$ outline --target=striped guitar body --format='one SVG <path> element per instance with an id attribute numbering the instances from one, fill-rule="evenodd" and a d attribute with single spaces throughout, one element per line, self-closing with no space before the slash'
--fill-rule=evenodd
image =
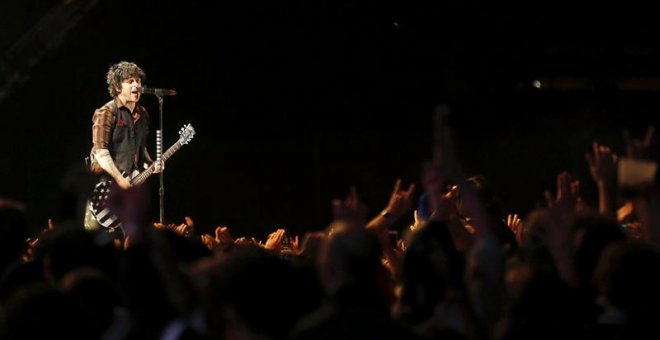
<path id="1" fill-rule="evenodd" d="M 96 184 L 93 190 L 88 209 L 92 219 L 98 223 L 102 227 L 113 230 L 121 226 L 121 222 L 117 216 L 113 213 L 107 205 L 107 201 L 110 196 L 114 181 L 108 178 L 104 178 Z M 166 151 L 161 156 L 163 162 L 170 158 L 182 146 L 189 143 L 194 136 L 195 132 L 194 128 L 189 123 L 179 130 L 179 139 Z M 128 174 L 123 174 L 125 178 L 130 178 L 130 182 L 134 186 L 143 184 L 154 172 L 154 163 L 140 173 L 136 171 L 129 176 Z"/>

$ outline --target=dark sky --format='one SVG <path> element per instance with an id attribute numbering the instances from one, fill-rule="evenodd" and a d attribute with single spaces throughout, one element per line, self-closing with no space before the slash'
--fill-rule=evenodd
<path id="1" fill-rule="evenodd" d="M 567 170 L 583 181 L 587 199 L 593 194 L 584 160 L 592 139 L 602 140 L 621 151 L 621 131 L 626 127 L 638 134 L 658 120 L 658 91 L 652 80 L 660 77 L 660 45 L 653 11 L 630 2 L 607 6 L 586 1 L 533 2 L 451 1 L 113 1 L 101 0 L 58 40 L 52 31 L 41 39 L 27 34 L 61 2 L 10 0 L 0 5 L 0 47 L 3 51 L 2 77 L 18 72 L 22 80 L 13 85 L 0 103 L 4 132 L 0 138 L 0 194 L 26 202 L 33 227 L 44 225 L 47 217 L 64 218 L 69 214 L 69 189 L 62 180 L 74 176 L 91 146 L 91 118 L 93 110 L 109 100 L 103 78 L 109 65 L 122 59 L 139 63 L 147 73 L 147 86 L 177 89 L 178 95 L 164 99 L 164 144 L 172 144 L 181 125 L 191 122 L 198 134 L 167 163 L 165 219 L 178 223 L 188 214 L 204 228 L 226 223 L 240 235 L 260 235 L 280 225 L 299 231 L 322 228 L 329 220 L 330 199 L 344 196 L 354 184 L 374 213 L 384 207 L 396 177 L 419 184 L 420 164 L 431 156 L 431 113 L 435 104 L 446 103 L 452 108 L 451 123 L 458 137 L 459 153 L 467 174 L 482 174 L 491 179 L 509 211 L 527 212 L 541 201 L 543 190 L 551 188 L 557 171 Z M 563 79 L 580 86 L 569 89 L 561 86 L 532 88 L 533 79 Z M 156 98 L 145 95 L 141 101 L 152 113 L 152 131 L 158 127 L 158 108 Z M 18 54 L 7 54 L 21 37 L 35 44 Z M 643 86 L 635 91 L 619 86 L 625 78 Z M 149 181 L 157 203 L 157 177 Z M 26 61 L 38 54 L 33 65 Z"/>

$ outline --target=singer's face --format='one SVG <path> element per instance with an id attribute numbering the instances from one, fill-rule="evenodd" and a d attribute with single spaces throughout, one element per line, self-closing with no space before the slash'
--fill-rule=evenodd
<path id="1" fill-rule="evenodd" d="M 120 92 L 118 95 L 121 101 L 126 104 L 131 103 L 136 103 L 140 99 L 141 79 L 134 77 L 129 77 L 129 78 L 122 80 Z"/>

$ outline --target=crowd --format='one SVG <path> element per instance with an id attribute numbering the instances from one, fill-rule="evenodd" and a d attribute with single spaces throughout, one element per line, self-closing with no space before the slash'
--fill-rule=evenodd
<path id="1" fill-rule="evenodd" d="M 284 229 L 275 229 L 266 240 L 233 236 L 231 226 L 216 226 L 214 234 L 198 233 L 193 218 L 176 225 L 155 224 L 144 215 L 145 188 L 141 187 L 115 191 L 120 198 L 113 208 L 122 221 L 123 238 L 103 230 L 89 231 L 77 224 L 51 224 L 37 235 L 28 235 L 24 205 L 8 199 L 0 201 L 0 331 L 1 339 L 467 339 L 557 339 L 563 337 L 603 339 L 655 338 L 660 335 L 655 323 L 660 305 L 660 205 L 652 127 L 644 138 L 627 140 L 620 155 L 595 141 L 584 161 L 598 190 L 598 203 L 591 206 L 580 198 L 580 183 L 567 172 L 557 174 L 557 190 L 545 192 L 547 206 L 523 215 L 503 211 L 499 196 L 485 176 L 464 174 L 453 155 L 451 134 L 447 127 L 440 128 L 432 162 L 423 165 L 422 183 L 406 185 L 399 179 L 381 212 L 372 217 L 354 187 L 345 198 L 328 202 L 333 217 L 324 231 L 311 231 L 299 237 Z M 405 223 L 405 233 L 392 233 L 392 225 Z"/>

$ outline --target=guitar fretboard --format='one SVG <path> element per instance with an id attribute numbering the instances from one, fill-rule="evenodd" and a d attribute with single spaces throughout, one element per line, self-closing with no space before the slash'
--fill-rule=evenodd
<path id="1" fill-rule="evenodd" d="M 141 184 L 145 182 L 147 178 L 153 174 L 156 165 L 152 163 L 149 167 L 142 172 L 131 180 L 131 185 L 137 185 Z M 164 162 L 169 158 L 183 145 L 180 140 L 174 144 L 164 153 L 163 153 L 161 157 Z"/>

